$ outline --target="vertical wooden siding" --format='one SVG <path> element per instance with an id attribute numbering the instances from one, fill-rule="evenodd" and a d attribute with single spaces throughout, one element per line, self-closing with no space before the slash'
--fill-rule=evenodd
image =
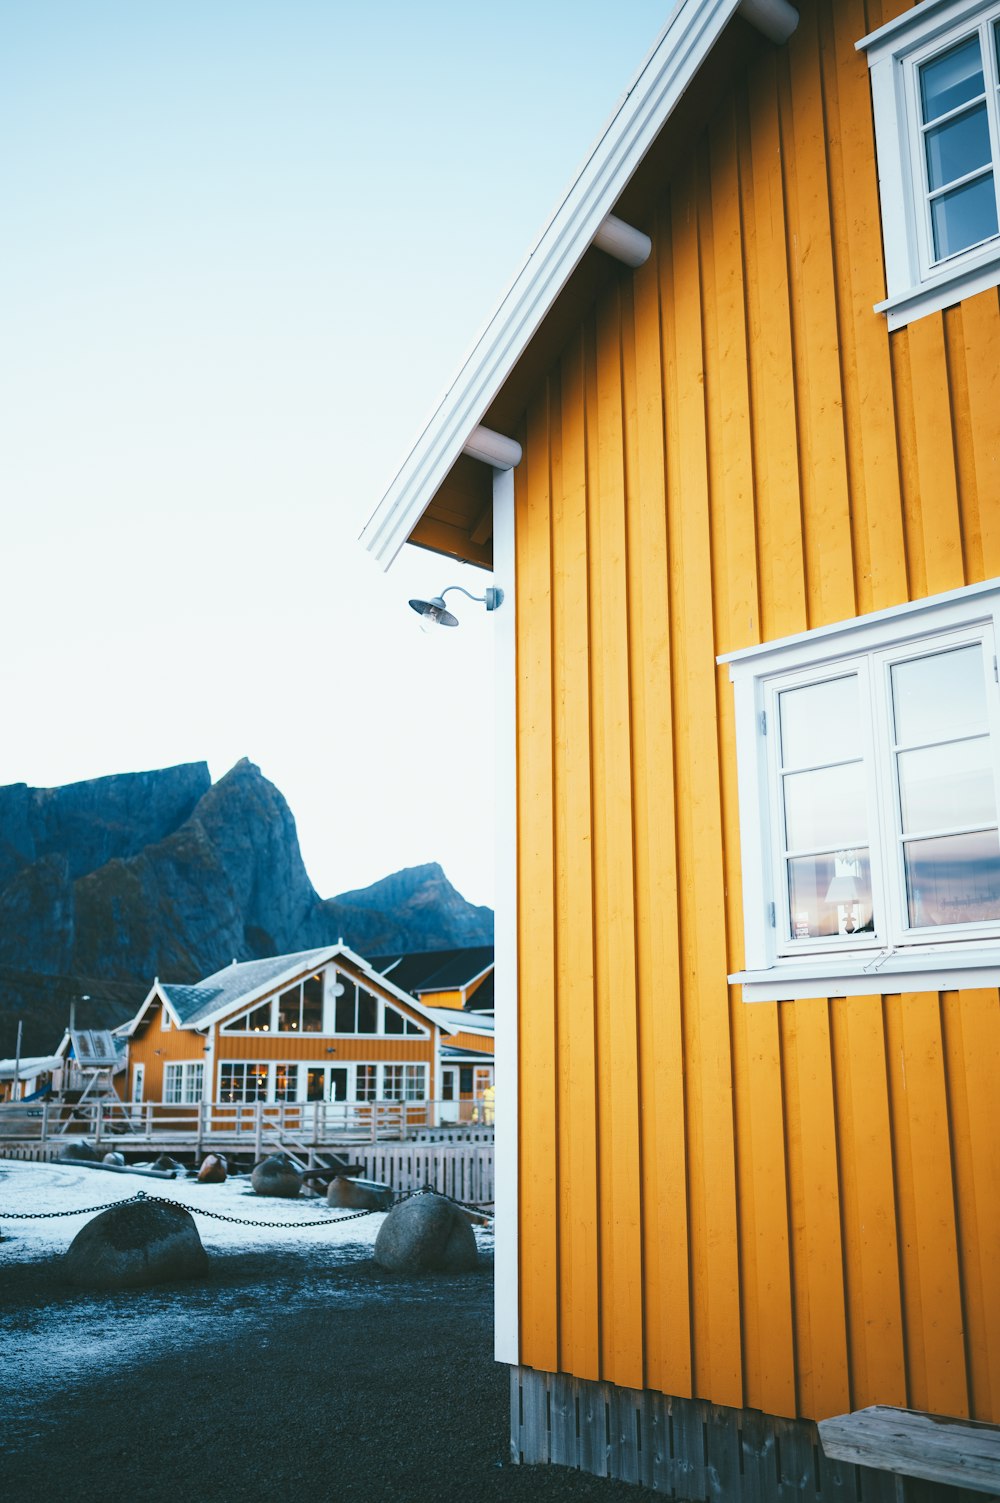
<path id="1" fill-rule="evenodd" d="M 540 1368 L 811 1419 L 880 1401 L 1000 1421 L 1000 1140 L 990 1093 L 1000 1059 L 1000 1006 L 995 992 L 745 1005 L 724 979 L 743 959 L 732 690 L 715 654 L 1000 574 L 1000 306 L 993 290 L 890 336 L 872 307 L 884 294 L 867 69 L 853 42 L 903 7 L 850 0 L 803 0 L 801 25 L 785 50 L 765 52 L 693 142 L 654 210 L 654 256 L 636 274 L 624 273 L 586 316 L 526 414 L 517 486 L 521 1251 L 521 1360 Z"/>

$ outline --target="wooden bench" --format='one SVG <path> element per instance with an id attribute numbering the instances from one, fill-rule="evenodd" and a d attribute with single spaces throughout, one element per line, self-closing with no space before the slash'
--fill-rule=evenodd
<path id="1" fill-rule="evenodd" d="M 1000 1495 L 1000 1426 L 986 1423 L 885 1406 L 875 1406 L 818 1422 L 822 1450 L 830 1457 L 897 1474 L 897 1496 L 910 1498 L 913 1492 L 903 1481 L 907 1478 L 989 1494 Z"/>

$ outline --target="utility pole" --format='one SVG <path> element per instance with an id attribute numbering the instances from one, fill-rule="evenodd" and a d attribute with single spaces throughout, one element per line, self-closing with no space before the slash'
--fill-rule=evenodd
<path id="1" fill-rule="evenodd" d="M 12 1100 L 21 1100 L 20 1075 L 20 1066 L 23 1022 L 19 1020 L 17 1030 L 14 1077 L 12 1096 Z"/>

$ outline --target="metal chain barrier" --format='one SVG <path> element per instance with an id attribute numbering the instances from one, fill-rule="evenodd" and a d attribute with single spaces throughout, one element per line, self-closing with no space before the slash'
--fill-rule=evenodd
<path id="1" fill-rule="evenodd" d="M 234 1224 L 268 1228 L 312 1228 L 328 1225 L 339 1225 L 351 1220 L 378 1213 L 374 1210 L 368 1209 L 308 1221 L 288 1222 L 256 1220 L 232 1216 L 199 1207 L 190 1206 L 170 1198 L 147 1195 L 140 1190 L 132 1197 L 98 1206 L 74 1210 L 63 1210 L 35 1213 L 19 1213 L 2 1210 L 2 1220 L 30 1220 L 94 1214 L 120 1206 L 138 1203 L 175 1205 L 191 1213 Z M 483 1214 L 478 1207 L 461 1202 L 449 1195 L 427 1186 L 400 1197 L 395 1204 L 402 1204 L 405 1200 L 427 1193 L 436 1194 L 463 1209 Z"/>

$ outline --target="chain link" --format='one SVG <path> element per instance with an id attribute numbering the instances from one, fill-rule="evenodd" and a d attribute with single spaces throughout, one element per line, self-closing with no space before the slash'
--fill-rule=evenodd
<path id="1" fill-rule="evenodd" d="M 377 1213 L 369 1208 L 346 1214 L 299 1222 L 286 1222 L 255 1220 L 227 1215 L 200 1207 L 189 1206 L 170 1198 L 147 1195 L 142 1190 L 131 1198 L 78 1210 L 64 1210 L 35 1213 L 19 1213 L 3 1210 L 3 1220 L 22 1220 L 45 1219 L 98 1213 L 119 1206 L 137 1203 L 174 1205 L 195 1214 L 233 1224 L 269 1228 L 313 1228 L 326 1225 L 336 1225 Z M 434 1193 L 463 1209 L 483 1214 L 478 1207 L 461 1202 L 449 1195 L 426 1186 L 399 1198 L 397 1204 L 421 1194 Z"/>

